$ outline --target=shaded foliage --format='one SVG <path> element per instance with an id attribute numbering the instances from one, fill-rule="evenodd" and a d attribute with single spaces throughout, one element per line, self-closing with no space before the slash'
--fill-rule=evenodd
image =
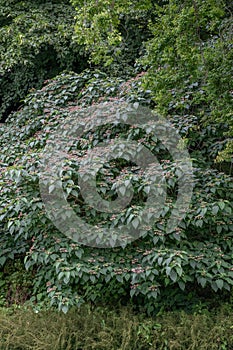
<path id="1" fill-rule="evenodd" d="M 30 89 L 35 88 L 40 88 L 44 80 L 55 76 L 60 72 L 66 69 L 72 69 L 78 72 L 85 68 L 86 62 L 81 47 L 74 43 L 72 38 L 73 32 L 75 11 L 68 1 L 23 1 L 14 1 L 0 1 L 0 8 L 1 15 L 0 22 L 0 77 L 0 116 L 3 121 L 10 112 L 17 109 Z"/>

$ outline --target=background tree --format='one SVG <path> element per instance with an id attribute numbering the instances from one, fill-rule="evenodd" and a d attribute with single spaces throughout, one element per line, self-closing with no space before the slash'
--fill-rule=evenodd
<path id="1" fill-rule="evenodd" d="M 47 1 L 5 1 L 1 0 L 0 3 L 0 76 L 0 119 L 4 120 L 10 112 L 18 108 L 22 100 L 31 88 L 37 88 L 41 87 L 44 80 L 53 77 L 65 69 L 80 72 L 86 65 L 86 60 L 83 55 L 81 47 L 76 44 L 72 39 L 73 33 L 75 10 L 67 0 L 53 1 L 45 2 Z"/>
<path id="2" fill-rule="evenodd" d="M 145 58 L 140 62 L 148 68 L 148 74 L 145 78 L 145 87 L 151 90 L 158 112 L 166 115 L 171 114 L 188 115 L 198 119 L 199 125 L 213 125 L 212 129 L 219 128 L 219 140 L 216 144 L 215 160 L 228 162 L 228 171 L 232 160 L 232 105 L 232 11 L 232 7 L 227 0 L 209 0 L 204 2 L 197 0 L 187 0 L 182 3 L 178 0 L 162 1 L 133 1 L 127 0 L 116 2 L 108 0 L 96 1 L 84 1 L 72 0 L 77 10 L 76 23 L 76 41 L 84 45 L 94 63 L 102 63 L 108 66 L 118 61 L 121 66 L 128 62 L 134 63 L 139 53 L 145 54 Z M 147 42 L 146 49 L 140 52 L 137 48 L 141 48 L 143 43 Z M 133 41 L 134 43 L 133 53 L 129 48 Z"/>
<path id="3" fill-rule="evenodd" d="M 228 1 L 212 0 L 203 1 L 195 0 L 187 0 L 183 2 L 170 0 L 168 4 L 161 6 L 157 6 L 157 18 L 150 27 L 153 37 L 147 44 L 147 52 L 144 61 L 150 67 L 145 82 L 146 86 L 151 89 L 157 110 L 161 113 L 176 115 L 186 118 L 196 119 L 196 130 L 203 126 L 208 126 L 209 130 L 217 136 L 216 142 L 212 144 L 212 159 L 219 161 L 227 161 L 230 169 L 232 161 L 233 111 L 233 79 L 232 62 L 233 58 L 232 43 L 232 22 L 233 10 L 231 5 Z M 187 133 L 187 138 L 191 134 Z"/>
<path id="4" fill-rule="evenodd" d="M 118 75 L 122 70 L 127 71 L 135 63 L 135 59 L 143 52 L 143 42 L 147 40 L 150 35 L 148 28 L 148 24 L 154 15 L 153 10 L 153 1 L 149 0 L 144 1 L 140 0 L 135 1 L 127 0 L 118 1 L 102 0 L 98 1 L 72 0 L 71 2 L 75 7 L 77 12 L 75 30 L 76 34 L 75 38 L 79 44 L 84 45 L 92 63 L 99 64 L 106 66 L 111 66 L 111 72 L 115 71 Z"/>

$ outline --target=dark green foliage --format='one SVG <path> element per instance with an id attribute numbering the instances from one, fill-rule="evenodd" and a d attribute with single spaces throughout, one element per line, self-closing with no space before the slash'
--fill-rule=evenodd
<path id="1" fill-rule="evenodd" d="M 2 265 L 20 251 L 25 257 L 25 265 L 27 269 L 35 271 L 32 300 L 39 302 L 51 297 L 51 302 L 66 312 L 69 306 L 78 305 L 89 300 L 94 302 L 120 300 L 125 303 L 131 298 L 141 298 L 141 303 L 150 314 L 156 310 L 155 300 L 165 288 L 174 288 L 178 293 L 186 288 L 194 288 L 197 284 L 206 289 L 231 291 L 233 282 L 232 259 L 232 234 L 233 230 L 232 215 L 232 177 L 208 167 L 206 160 L 209 156 L 200 148 L 190 146 L 191 155 L 195 158 L 195 188 L 190 209 L 180 227 L 168 235 L 164 229 L 170 212 L 168 200 L 160 220 L 145 236 L 124 248 L 96 249 L 78 245 L 59 232 L 47 218 L 39 190 L 38 177 L 39 154 L 44 149 L 47 137 L 57 125 L 80 106 L 84 107 L 97 102 L 122 100 L 150 104 L 148 93 L 141 88 L 142 73 L 126 81 L 122 78 L 108 78 L 104 73 L 86 71 L 79 75 L 72 74 L 59 76 L 48 82 L 44 88 L 29 95 L 22 109 L 10 117 L 2 128 L 4 132 L 1 142 L 2 153 L 1 157 L 2 169 L 0 182 L 1 186 L 1 229 L 4 234 L 1 238 L 2 249 L 0 259 Z M 126 210 L 112 218 L 89 207 L 81 198 L 76 187 L 78 164 L 72 159 L 66 163 L 67 168 L 63 175 L 63 189 L 69 195 L 68 200 L 79 215 L 81 211 L 89 223 L 106 225 L 110 222 L 117 227 L 119 220 L 125 220 L 129 223 L 135 219 L 142 203 L 141 196 L 140 179 L 133 174 L 133 168 L 127 169 L 129 176 L 134 179 L 135 199 L 134 209 Z M 107 131 L 114 138 L 119 133 L 123 139 L 127 137 L 143 141 L 159 158 L 168 180 L 168 193 L 172 196 L 176 190 L 176 164 L 158 142 L 151 139 L 135 127 L 131 128 L 116 124 L 115 127 L 96 128 L 91 134 L 84 135 L 81 142 L 76 144 L 77 150 L 85 153 L 89 147 L 94 148 L 98 142 L 102 142 L 103 136 Z M 115 172 L 122 171 L 122 164 L 116 162 L 109 170 L 109 178 L 103 173 L 97 180 L 97 184 L 103 191 L 104 185 L 110 198 L 114 195 L 111 180 Z M 179 125 L 181 132 L 188 130 L 190 121 L 187 117 Z M 208 146 L 213 137 L 212 132 L 205 134 L 205 142 Z M 197 144 L 203 142 L 201 132 L 193 138 Z M 171 120 L 177 126 L 177 117 Z"/>
<path id="2" fill-rule="evenodd" d="M 85 60 L 80 47 L 72 40 L 75 13 L 74 9 L 69 3 L 69 1 L 52 1 L 48 2 L 42 1 L 7 1 L 0 1 L 0 63 L 0 117 L 3 121 L 10 112 L 17 109 L 30 89 L 35 88 L 40 88 L 44 80 L 55 76 L 60 72 L 66 69 L 72 69 L 80 72 L 85 66 Z"/>
<path id="3" fill-rule="evenodd" d="M 25 270 L 23 262 L 19 257 L 14 260 L 9 259 L 0 273 L 0 302 L 1 306 L 5 306 L 10 307 L 19 305 L 23 305 L 26 301 L 30 299 L 31 293 L 31 288 L 33 287 L 32 282 L 33 274 Z"/>

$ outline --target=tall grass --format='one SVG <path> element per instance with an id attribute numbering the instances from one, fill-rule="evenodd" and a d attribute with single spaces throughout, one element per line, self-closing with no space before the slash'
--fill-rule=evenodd
<path id="1" fill-rule="evenodd" d="M 233 320 L 232 309 L 226 305 L 217 311 L 209 311 L 193 314 L 187 314 L 183 312 L 168 312 L 153 318 L 149 318 L 142 314 L 135 314 L 129 307 L 121 307 L 117 309 L 112 309 L 105 307 L 98 307 L 84 306 L 79 309 L 72 309 L 66 315 L 55 311 L 45 311 L 36 313 L 29 309 L 17 309 L 10 313 L 3 310 L 0 313 L 0 350 L 7 350 L 130 350 L 216 350 L 233 350 Z"/>

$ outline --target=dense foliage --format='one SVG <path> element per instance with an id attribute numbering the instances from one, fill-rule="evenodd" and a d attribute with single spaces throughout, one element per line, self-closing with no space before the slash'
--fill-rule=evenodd
<path id="1" fill-rule="evenodd" d="M 153 92 L 153 97 L 157 105 L 158 110 L 163 113 L 183 116 L 198 120 L 198 124 L 213 125 L 217 128 L 225 131 L 222 136 L 222 140 L 218 144 L 219 151 L 225 150 L 219 154 L 217 160 L 232 162 L 233 145 L 232 141 L 233 133 L 233 100 L 232 63 L 233 59 L 232 40 L 232 27 L 233 9 L 228 1 L 209 0 L 205 1 L 193 0 L 183 2 L 172 0 L 167 5 L 157 8 L 158 19 L 151 25 L 153 36 L 147 45 L 147 53 L 144 61 L 150 66 L 145 83 Z"/>
<path id="2" fill-rule="evenodd" d="M 116 1 L 103 0 L 97 1 L 93 0 L 89 1 L 71 0 L 77 11 L 75 29 L 77 42 L 84 45 L 90 56 L 91 61 L 97 63 L 101 63 L 105 66 L 117 66 L 117 71 L 120 68 L 124 70 L 129 69 L 129 65 L 133 63 L 135 59 L 142 51 L 142 43 L 147 40 L 150 34 L 148 28 L 148 24 L 153 16 L 153 2 L 150 0 L 139 0 L 135 1 L 127 0 Z"/>
<path id="3" fill-rule="evenodd" d="M 121 2 L 99 1 L 86 2 L 73 0 L 77 12 L 65 1 L 27 3 L 31 11 L 29 16 L 19 4 L 9 2 L 5 8 L 2 19 L 2 47 L 8 43 L 7 50 L 1 50 L 3 88 L 2 97 L 4 113 L 22 98 L 29 88 L 49 77 L 42 88 L 29 93 L 19 111 L 9 114 L 5 124 L 1 124 L 0 223 L 0 262 L 2 269 L 0 285 L 5 292 L 9 285 L 9 276 L 12 269 L 11 260 L 15 260 L 21 274 L 23 262 L 28 271 L 20 285 L 25 297 L 17 300 L 29 299 L 38 307 L 49 300 L 65 313 L 71 305 L 79 305 L 86 301 L 112 303 L 116 301 L 127 302 L 131 300 L 134 304 L 144 306 L 149 313 L 176 303 L 188 307 L 201 294 L 222 293 L 229 296 L 233 286 L 232 254 L 233 236 L 233 186 L 231 172 L 232 101 L 231 62 L 232 58 L 230 21 L 232 14 L 224 1 L 185 1 L 181 6 L 179 1 L 159 2 L 125 0 Z M 73 210 L 93 226 L 117 227 L 123 223 L 135 228 L 139 225 L 138 214 L 145 205 L 148 189 L 134 163 L 117 159 L 107 162 L 97 176 L 97 186 L 100 196 L 111 203 L 116 197 L 116 187 L 113 182 L 117 178 L 122 181 L 121 191 L 125 194 L 130 179 L 134 192 L 132 203 L 117 214 L 98 211 L 85 202 L 77 185 L 79 165 L 76 155 L 83 159 L 88 152 L 102 143 L 117 139 L 137 142 L 147 147 L 159 160 L 167 185 L 167 198 L 159 220 L 139 239 L 125 247 L 104 248 L 93 248 L 77 243 L 61 233 L 47 217 L 39 186 L 41 155 L 50 136 L 69 116 L 78 116 L 79 111 L 90 106 L 119 106 L 129 102 L 136 111 L 141 104 L 155 110 L 154 117 L 159 113 L 166 116 L 182 137 L 181 147 L 187 147 L 192 159 L 195 186 L 189 211 L 176 229 L 168 233 L 166 228 L 177 194 L 177 179 L 179 175 L 179 165 L 159 139 L 149 132 L 145 132 L 137 125 L 126 125 L 117 121 L 96 127 L 87 132 L 69 148 L 69 156 L 63 165 L 62 182 L 54 184 L 49 190 L 53 195 L 61 186 Z M 81 48 L 101 69 L 88 69 L 79 74 L 67 71 L 54 77 L 60 70 L 84 67 L 86 63 L 79 63 Z M 216 159 L 225 160 L 226 166 L 223 173 L 215 163 Z M 148 40 L 140 57 L 133 72 L 134 64 L 144 40 Z M 11 5 L 15 7 L 11 17 L 7 17 Z M 73 25 L 76 20 L 76 37 L 73 39 Z M 8 299 L 14 300 L 14 287 Z M 2 295 L 2 303 L 7 295 Z M 16 34 L 10 35 L 12 29 Z"/>
<path id="4" fill-rule="evenodd" d="M 177 114 L 196 118 L 201 123 L 218 125 L 226 131 L 218 145 L 220 153 L 216 160 L 231 162 L 233 149 L 232 144 L 232 119 L 233 96 L 232 73 L 232 22 L 233 10 L 228 1 L 210 0 L 204 2 L 200 0 L 187 0 L 182 3 L 178 0 L 162 1 L 134 1 L 126 0 L 119 2 L 113 2 L 109 0 L 84 2 L 77 0 L 72 1 L 77 8 L 76 27 L 77 42 L 84 44 L 93 62 L 102 62 L 106 65 L 110 65 L 114 62 L 125 63 L 126 57 L 135 57 L 129 49 L 129 43 L 133 42 L 140 47 L 144 41 L 144 49 L 140 54 L 145 54 L 141 63 L 147 67 L 148 73 L 145 79 L 145 86 L 152 91 L 152 95 L 159 112 L 165 114 Z M 136 33 L 136 38 L 131 37 L 130 32 Z M 132 27 L 132 19 L 137 25 Z M 146 34 L 142 36 L 141 29 Z M 133 52 L 138 52 L 135 47 Z"/>
<path id="5" fill-rule="evenodd" d="M 44 206 L 40 196 L 38 181 L 40 154 L 50 133 L 71 113 L 77 113 L 77 106 L 84 107 L 99 101 L 123 100 L 132 102 L 151 103 L 148 94 L 141 87 L 142 74 L 126 81 L 119 78 L 108 78 L 105 74 L 98 72 L 92 73 L 87 71 L 79 75 L 62 75 L 47 83 L 43 89 L 28 96 L 22 109 L 10 117 L 2 128 L 3 134 L 1 141 L 2 156 L 1 187 L 1 229 L 4 234 L 1 238 L 1 264 L 4 265 L 9 257 L 13 258 L 20 254 L 25 257 L 26 268 L 32 271 L 34 278 L 34 298 L 38 301 L 47 295 L 65 312 L 69 305 L 79 304 L 85 300 L 100 300 L 111 301 L 115 298 L 128 300 L 130 296 L 145 303 L 149 312 L 155 308 L 154 299 L 167 288 L 168 292 L 174 285 L 188 293 L 197 283 L 204 288 L 211 288 L 215 291 L 225 289 L 229 291 L 233 283 L 232 258 L 232 177 L 203 166 L 204 161 L 208 159 L 208 148 L 205 155 L 202 148 L 193 150 L 196 159 L 195 178 L 196 184 L 191 207 L 185 219 L 176 231 L 166 234 L 166 221 L 171 211 L 169 201 L 164 208 L 161 219 L 145 237 L 124 248 L 100 249 L 81 246 L 60 233 L 46 217 Z M 63 189 L 67 193 L 69 202 L 80 216 L 80 210 L 88 223 L 106 225 L 110 222 L 114 227 L 124 220 L 129 224 L 134 221 L 143 204 L 142 196 L 145 187 L 132 166 L 123 167 L 117 163 L 108 169 L 108 176 L 103 180 L 106 170 L 98 177 L 97 185 L 105 198 L 110 200 L 114 194 L 113 177 L 125 169 L 127 175 L 133 182 L 135 194 L 133 206 L 115 216 L 99 212 L 92 208 L 82 200 L 78 187 L 76 186 L 78 165 L 72 157 L 67 161 L 63 177 Z M 85 153 L 102 141 L 104 134 L 114 138 L 120 133 L 122 138 L 140 140 L 156 154 L 160 153 L 161 163 L 168 179 L 168 190 L 171 195 L 176 192 L 176 177 L 177 165 L 169 156 L 160 143 L 143 134 L 141 130 L 135 126 L 128 128 L 117 123 L 114 127 L 98 128 L 92 131 L 92 136 L 88 133 L 82 137 L 82 141 L 75 144 L 76 149 Z M 189 125 L 189 119 L 178 120 L 174 117 L 173 123 L 185 131 Z M 205 141 L 208 146 L 208 141 L 205 133 Z M 56 191 L 56 183 L 52 190 Z"/>
<path id="6" fill-rule="evenodd" d="M 0 0 L 0 7 L 0 98 L 0 118 L 4 120 L 11 111 L 16 110 L 29 90 L 33 88 L 40 88 L 44 80 L 53 77 L 65 69 L 72 69 L 79 72 L 85 67 L 81 47 L 75 44 L 72 38 L 73 33 L 75 10 L 66 0 L 45 2 L 46 1 L 6 1 Z"/>

